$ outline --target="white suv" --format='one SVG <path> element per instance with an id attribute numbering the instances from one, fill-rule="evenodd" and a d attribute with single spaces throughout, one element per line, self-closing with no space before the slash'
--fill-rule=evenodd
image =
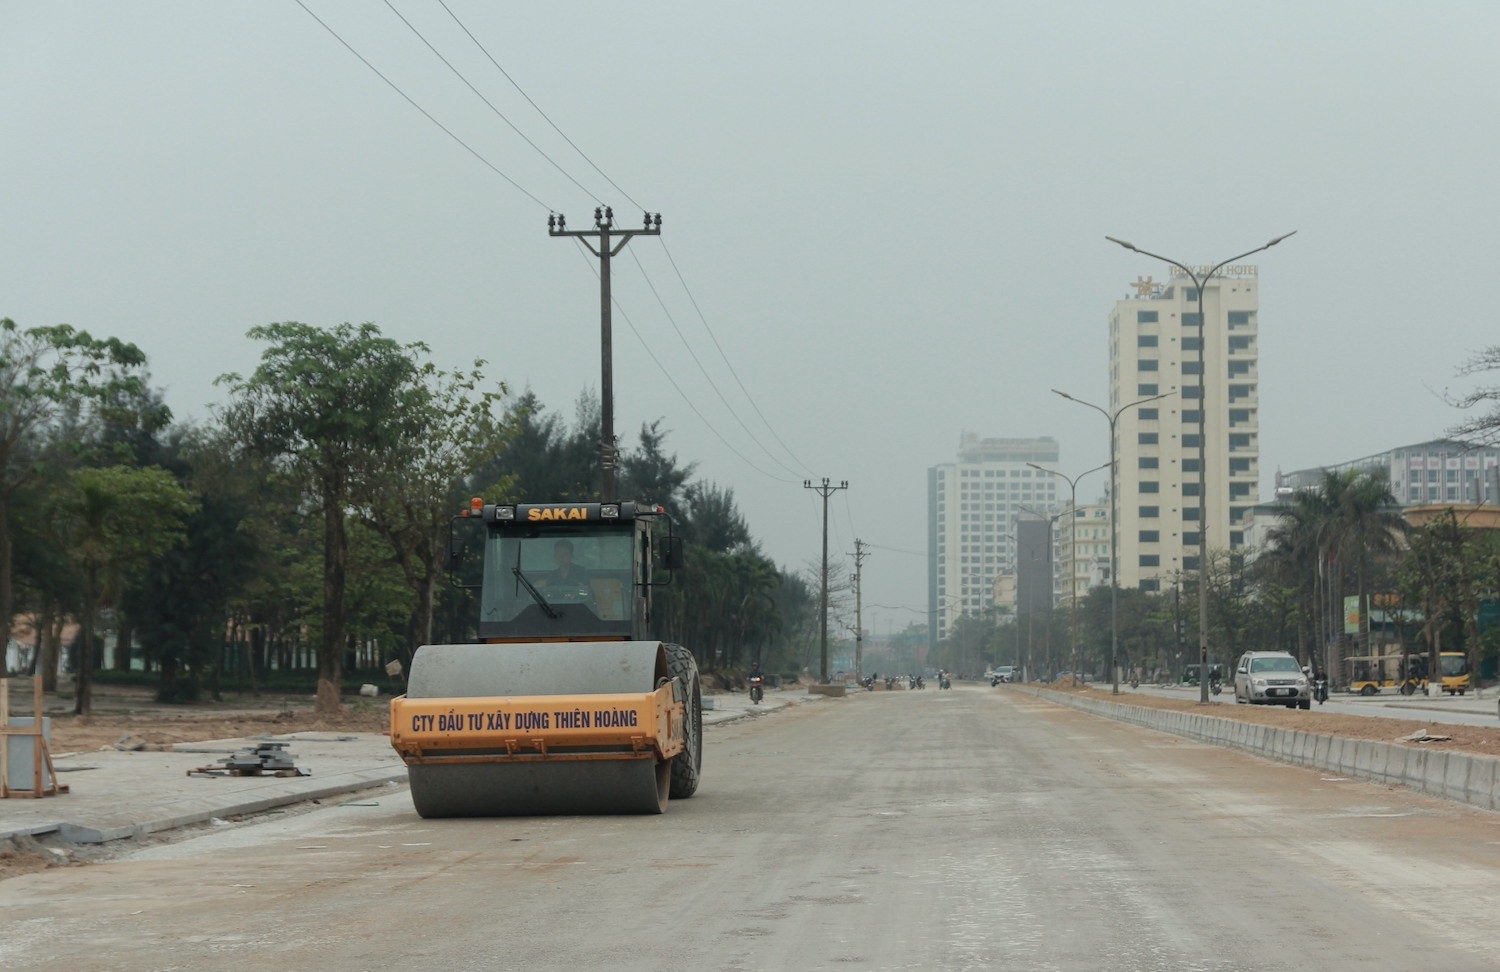
<path id="1" fill-rule="evenodd" d="M 1013 666 L 1001 666 L 994 669 L 990 676 L 990 681 L 992 686 L 1002 683 L 1008 683 L 1014 681 L 1014 674 L 1015 670 Z"/>
<path id="2" fill-rule="evenodd" d="M 1311 705 L 1311 687 L 1308 679 L 1295 658 L 1290 653 L 1275 651 L 1251 651 L 1243 654 L 1237 664 L 1234 679 L 1235 702 L 1239 703 L 1279 705 L 1309 709 Z"/>

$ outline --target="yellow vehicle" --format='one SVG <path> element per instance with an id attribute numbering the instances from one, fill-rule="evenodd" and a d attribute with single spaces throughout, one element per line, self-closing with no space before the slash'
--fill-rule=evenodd
<path id="1" fill-rule="evenodd" d="M 1351 691 L 1367 696 L 1376 694 L 1386 688 L 1394 688 L 1404 696 L 1426 691 L 1429 682 L 1428 671 L 1428 657 L 1424 654 L 1391 654 L 1352 657 L 1345 658 Z M 1444 652 L 1439 655 L 1441 687 L 1445 693 L 1464 695 L 1470 686 L 1471 678 L 1466 656 L 1459 652 Z"/>
<path id="2" fill-rule="evenodd" d="M 683 562 L 681 539 L 671 535 L 670 519 L 661 507 L 632 503 L 487 505 L 476 498 L 464 518 L 481 524 L 484 532 L 478 644 L 422 646 L 413 657 L 407 693 L 391 702 L 391 743 L 407 765 L 414 806 L 422 817 L 664 812 L 669 797 L 688 798 L 696 791 L 701 767 L 702 707 L 696 662 L 686 647 L 649 639 L 653 594 Z"/>
<path id="3" fill-rule="evenodd" d="M 1439 657 L 1441 684 L 1442 690 L 1449 694 L 1465 695 L 1471 683 L 1471 676 L 1466 655 L 1455 652 L 1442 652 Z"/>

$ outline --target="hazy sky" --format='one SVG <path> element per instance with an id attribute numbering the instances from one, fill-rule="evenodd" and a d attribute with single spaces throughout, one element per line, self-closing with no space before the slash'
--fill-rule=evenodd
<path id="1" fill-rule="evenodd" d="M 219 373 L 253 368 L 260 349 L 244 332 L 267 321 L 376 322 L 393 338 L 426 341 L 445 368 L 486 357 L 491 374 L 570 416 L 579 392 L 599 385 L 597 281 L 573 243 L 546 236 L 548 207 L 586 228 L 597 201 L 613 204 L 621 225 L 639 226 L 639 204 L 663 214 L 663 240 L 636 239 L 616 262 L 615 293 L 637 332 L 616 314 L 616 415 L 628 447 L 640 423 L 661 418 L 679 457 L 696 459 L 700 476 L 731 488 L 769 555 L 794 568 L 818 557 L 818 501 L 800 485 L 808 475 L 851 482 L 832 502 L 831 551 L 867 540 L 866 623 L 880 632 L 925 618 L 925 469 L 953 459 L 960 435 L 1057 437 L 1070 474 L 1108 458 L 1103 418 L 1047 393 L 1053 386 L 1102 403 L 1107 397 L 1106 315 L 1137 275 L 1167 276 L 1165 267 L 1104 242 L 1106 232 L 1190 263 L 1213 263 L 1295 228 L 1295 238 L 1260 256 L 1261 463 L 1266 476 L 1439 436 L 1460 417 L 1440 397 L 1469 353 L 1495 341 L 1500 6 L 1491 2 L 1156 3 L 447 3 L 512 78 L 624 192 L 611 188 L 524 100 L 435 0 L 391 1 L 478 90 L 586 188 L 581 191 L 486 107 L 382 1 L 306 0 L 307 6 L 415 101 L 538 200 L 529 199 L 424 118 L 293 1 L 88 3 L 0 1 L 0 313 L 25 326 L 61 322 L 140 344 L 179 417 L 206 419 Z M 672 271 L 664 241 L 732 365 L 774 433 L 747 402 Z"/>

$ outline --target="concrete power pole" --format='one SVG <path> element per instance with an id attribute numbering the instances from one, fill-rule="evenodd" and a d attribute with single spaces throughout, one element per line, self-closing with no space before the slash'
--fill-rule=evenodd
<path id="1" fill-rule="evenodd" d="M 866 544 L 857 537 L 855 541 L 856 550 L 853 556 L 855 563 L 856 625 L 855 633 L 856 637 L 855 667 L 857 680 L 863 680 L 862 659 L 862 563 L 869 555 Z"/>
<path id="2" fill-rule="evenodd" d="M 610 266 L 612 257 L 620 252 L 632 237 L 639 235 L 660 235 L 661 214 L 644 213 L 644 229 L 634 230 L 615 230 L 611 207 L 596 208 L 594 230 L 570 231 L 566 229 L 565 215 L 549 213 L 548 222 L 549 236 L 578 238 L 600 260 L 602 377 L 601 384 L 601 497 L 603 502 L 612 502 L 616 499 L 614 478 L 617 456 L 613 425 L 612 359 L 612 307 Z M 597 247 L 589 238 L 597 237 Z"/>
<path id="3" fill-rule="evenodd" d="M 820 484 L 815 484 L 810 480 L 804 480 L 804 488 L 816 491 L 822 498 L 822 550 L 820 580 L 820 643 L 821 649 L 820 680 L 824 685 L 829 682 L 827 639 L 828 589 L 828 498 L 833 492 L 848 488 L 847 480 L 833 486 L 828 478 L 824 477 Z"/>

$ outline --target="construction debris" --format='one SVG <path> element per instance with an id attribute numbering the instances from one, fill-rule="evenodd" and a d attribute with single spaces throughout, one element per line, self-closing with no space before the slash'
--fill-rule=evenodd
<path id="1" fill-rule="evenodd" d="M 1448 741 L 1453 737 L 1447 735 L 1431 734 L 1425 729 L 1419 729 L 1407 736 L 1401 737 L 1397 741 L 1404 741 L 1422 743 Z"/>
<path id="2" fill-rule="evenodd" d="M 218 761 L 223 766 L 207 766 L 188 771 L 187 775 L 195 777 L 243 776 L 264 776 L 287 777 L 311 776 L 310 770 L 296 768 L 291 754 L 285 751 L 290 744 L 279 742 L 260 742 L 256 746 L 243 748 Z"/>

